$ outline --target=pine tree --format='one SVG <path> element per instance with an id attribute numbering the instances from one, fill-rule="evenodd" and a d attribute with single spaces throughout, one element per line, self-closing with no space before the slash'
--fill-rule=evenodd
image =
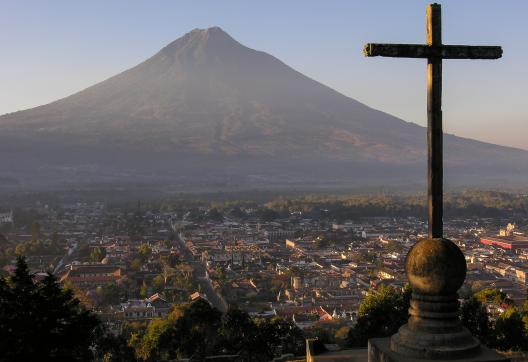
<path id="1" fill-rule="evenodd" d="M 29 270 L 24 258 L 19 256 L 14 275 L 0 279 L 0 361 L 56 361 L 60 360 L 79 361 L 87 361 L 92 359 L 92 353 L 91 348 L 95 346 L 97 336 L 101 331 L 101 324 L 95 315 L 83 308 L 78 300 L 73 297 L 72 291 L 61 288 L 53 275 L 48 274 L 43 281 L 37 282 Z"/>

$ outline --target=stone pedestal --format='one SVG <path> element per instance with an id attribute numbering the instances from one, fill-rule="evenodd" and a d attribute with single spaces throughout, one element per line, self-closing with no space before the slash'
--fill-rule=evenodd
<path id="1" fill-rule="evenodd" d="M 391 338 L 374 338 L 369 340 L 368 351 L 368 362 L 421 362 L 432 361 L 431 359 L 417 358 L 406 356 L 392 350 L 390 346 L 391 342 Z M 494 351 L 484 346 L 480 346 L 478 350 L 473 356 L 459 359 L 435 359 L 434 362 L 509 362 L 510 359 L 501 355 Z"/>
<path id="2" fill-rule="evenodd" d="M 478 353 L 480 346 L 479 341 L 471 335 L 469 331 L 463 327 L 458 317 L 459 303 L 456 295 L 446 296 L 432 296 L 413 293 L 409 310 L 410 316 L 407 324 L 401 327 L 398 332 L 390 338 L 390 347 L 394 352 L 413 357 L 433 359 L 449 359 L 470 357 Z"/>
<path id="3" fill-rule="evenodd" d="M 432 361 L 473 361 L 477 362 L 492 361 L 506 361 L 510 360 L 481 345 L 461 323 L 459 317 L 459 306 L 457 291 L 463 284 L 466 273 L 466 264 L 464 256 L 458 247 L 448 239 L 440 238 L 430 238 L 421 240 L 412 247 L 407 256 L 405 264 L 406 273 L 413 290 L 412 298 L 410 303 L 408 323 L 402 326 L 397 333 L 389 338 L 369 340 L 369 362 Z"/>

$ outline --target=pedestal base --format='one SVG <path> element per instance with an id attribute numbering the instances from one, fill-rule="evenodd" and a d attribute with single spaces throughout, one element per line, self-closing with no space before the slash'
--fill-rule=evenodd
<path id="1" fill-rule="evenodd" d="M 438 359 L 430 360 L 432 359 L 411 358 L 400 354 L 391 350 L 390 345 L 390 337 L 386 338 L 374 338 L 369 340 L 368 347 L 368 362 L 423 362 L 427 361 L 444 362 L 510 362 L 510 359 L 501 355 L 494 351 L 482 345 L 481 344 L 479 353 L 471 357 L 465 358 L 444 360 L 446 359 Z"/>

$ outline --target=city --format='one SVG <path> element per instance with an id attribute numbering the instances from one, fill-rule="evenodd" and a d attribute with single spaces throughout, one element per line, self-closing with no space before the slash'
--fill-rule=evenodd
<path id="1" fill-rule="evenodd" d="M 356 324 L 361 303 L 371 293 L 386 287 L 403 292 L 408 282 L 404 271 L 405 257 L 413 243 L 427 235 L 427 220 L 411 215 L 417 211 L 407 210 L 408 216 L 386 216 L 402 212 L 381 211 L 379 216 L 363 216 L 352 208 L 350 218 L 332 202 L 322 203 L 323 209 L 309 208 L 298 201 L 280 197 L 263 204 L 236 200 L 210 203 L 188 200 L 165 205 L 161 203 L 125 203 L 121 206 L 111 206 L 101 201 L 68 202 L 48 204 L 40 201 L 26 202 L 24 207 L 0 213 L 2 235 L 1 260 L 3 275 L 14 273 L 16 255 L 24 255 L 30 270 L 37 278 L 44 278 L 47 272 L 52 272 L 64 287 L 72 290 L 83 305 L 95 312 L 111 332 L 117 335 L 130 333 L 131 328 L 144 332 L 152 320 L 166 318 L 176 306 L 203 300 L 222 313 L 234 306 L 248 313 L 251 318 L 268 319 L 279 317 L 297 326 L 305 338 L 319 338 L 342 349 L 350 344 L 349 334 Z M 467 211 L 458 211 L 462 216 L 446 218 L 445 234 L 463 250 L 468 269 L 465 283 L 458 294 L 462 301 L 479 292 L 499 291 L 505 297 L 486 300 L 484 305 L 491 318 L 497 318 L 512 306 L 522 307 L 527 295 L 528 238 L 524 231 L 528 225 L 528 218 L 509 210 L 504 212 L 505 217 L 467 216 Z M 528 202 L 524 194 L 507 197 Z M 276 357 L 284 354 L 278 348 Z"/>

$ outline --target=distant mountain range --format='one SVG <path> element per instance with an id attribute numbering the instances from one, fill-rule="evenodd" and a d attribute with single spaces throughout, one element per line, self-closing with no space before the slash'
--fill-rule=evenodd
<path id="1" fill-rule="evenodd" d="M 218 27 L 196 29 L 171 43 L 141 64 L 77 93 L 49 104 L 0 116 L 0 151 L 3 161 L 0 170 L 0 183 L 28 186 L 107 182 L 174 182 L 204 185 L 222 183 L 251 186 L 284 185 L 359 185 L 422 182 L 425 178 L 426 141 L 424 128 L 371 108 L 299 73 L 271 55 L 245 47 Z M 528 172 L 528 152 L 522 150 L 446 135 L 444 140 L 448 181 L 470 184 L 506 180 L 524 181 Z"/>

